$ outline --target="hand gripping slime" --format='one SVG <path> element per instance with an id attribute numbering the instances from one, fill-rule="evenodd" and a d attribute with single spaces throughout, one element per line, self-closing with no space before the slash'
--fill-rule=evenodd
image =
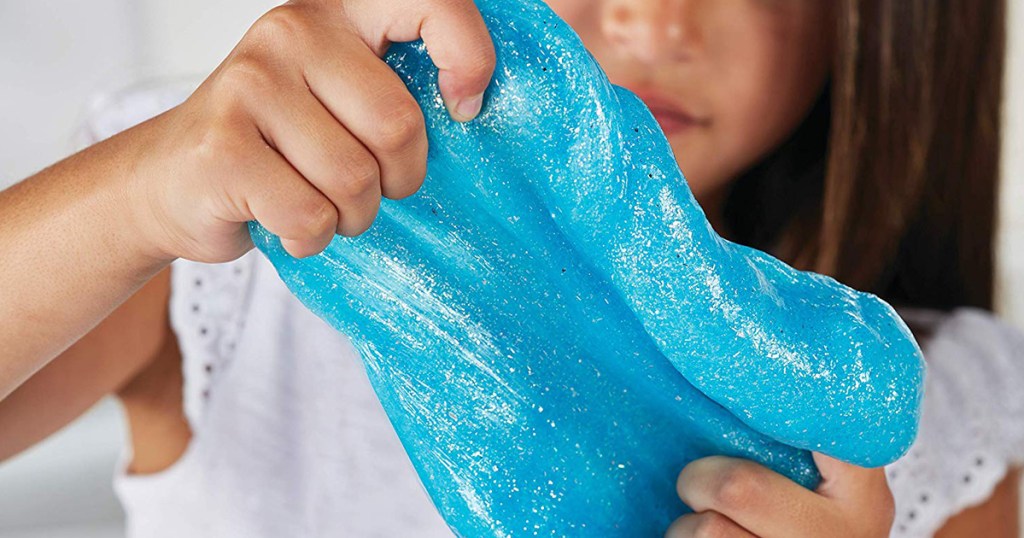
<path id="1" fill-rule="evenodd" d="M 293 292 L 318 315 L 349 336 L 362 355 L 370 380 L 437 508 L 459 536 L 659 536 L 686 508 L 675 495 L 674 478 L 688 462 L 711 454 L 756 460 L 810 488 L 820 479 L 808 451 L 817 451 L 864 466 L 886 465 L 904 453 L 915 438 L 924 368 L 920 353 L 906 327 L 886 303 L 819 275 L 798 272 L 761 252 L 730 243 L 715 235 L 691 194 L 668 145 L 652 116 L 633 94 L 612 85 L 572 31 L 539 0 L 479 0 L 498 52 L 498 66 L 480 118 L 465 125 L 450 121 L 436 86 L 437 72 L 421 43 L 394 45 L 386 58 L 424 109 L 430 146 L 425 186 L 411 198 L 384 202 L 374 227 L 358 238 L 336 238 L 322 255 L 302 260 L 289 257 L 276 238 L 254 222 L 251 235 Z"/>

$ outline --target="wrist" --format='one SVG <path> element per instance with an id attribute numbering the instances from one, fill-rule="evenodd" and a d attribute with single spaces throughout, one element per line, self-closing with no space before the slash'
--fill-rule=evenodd
<path id="1" fill-rule="evenodd" d="M 148 121 L 111 138 L 107 142 L 114 146 L 112 153 L 116 161 L 114 165 L 117 171 L 111 178 L 118 183 L 118 187 L 111 190 L 114 215 L 123 215 L 123 224 L 118 231 L 120 240 L 133 258 L 138 260 L 143 266 L 153 267 L 158 270 L 180 256 L 172 248 L 171 234 L 167 222 L 166 198 L 159 193 L 160 187 L 167 184 L 166 178 L 162 178 L 160 171 L 168 168 L 161 163 L 175 158 L 159 147 L 153 124 L 158 121 L 159 117 Z"/>
<path id="2" fill-rule="evenodd" d="M 67 183 L 78 182 L 82 191 L 75 199 L 87 205 L 76 212 L 91 217 L 81 220 L 78 225 L 92 227 L 101 242 L 97 244 L 102 250 L 101 254 L 119 260 L 120 276 L 133 280 L 145 281 L 176 258 L 165 249 L 159 237 L 156 217 L 147 197 L 143 183 L 146 165 L 148 141 L 134 128 L 102 141 L 73 156 L 57 166 L 66 170 Z"/>

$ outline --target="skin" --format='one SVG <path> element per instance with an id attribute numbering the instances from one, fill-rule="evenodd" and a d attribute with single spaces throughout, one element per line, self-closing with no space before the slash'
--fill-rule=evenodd
<path id="1" fill-rule="evenodd" d="M 0 251 L 20 254 L 0 259 L 0 272 L 6 283 L 0 303 L 0 320 L 27 320 L 1 332 L 0 394 L 0 460 L 17 453 L 59 429 L 105 395 L 115 392 L 125 404 L 135 453 L 129 472 L 156 473 L 177 461 L 192 437 L 181 407 L 181 355 L 167 318 L 170 261 L 179 257 L 211 262 L 232 260 L 251 248 L 243 223 L 255 217 L 284 239 L 293 255 L 311 255 L 321 250 L 335 234 L 356 235 L 370 226 L 382 197 L 400 198 L 416 191 L 424 176 L 426 143 L 421 114 L 392 72 L 378 59 L 389 42 L 423 37 L 440 68 L 442 92 L 454 119 L 471 120 L 493 68 L 493 48 L 470 0 L 319 0 L 292 2 L 261 17 L 225 61 L 185 104 L 50 168 L 0 195 L 6 225 L 0 233 Z M 655 109 L 692 188 L 713 224 L 720 224 L 722 203 L 735 177 L 777 147 L 805 116 L 827 80 L 830 43 L 827 3 L 802 0 L 552 0 L 548 3 L 576 28 L 614 82 L 635 90 Z M 713 456 L 691 463 L 678 475 L 678 495 L 697 511 L 674 522 L 666 536 L 888 536 L 894 506 L 881 469 L 862 469 L 816 454 L 824 480 L 816 491 L 807 491 L 768 469 L 740 460 Z M 952 520 L 941 536 L 1016 536 L 1016 473 L 1011 473 L 988 502 Z M 109 252 L 113 255 L 93 260 L 91 252 Z"/>

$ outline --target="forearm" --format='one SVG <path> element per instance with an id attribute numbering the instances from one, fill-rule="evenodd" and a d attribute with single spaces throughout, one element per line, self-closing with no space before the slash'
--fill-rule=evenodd
<path id="1" fill-rule="evenodd" d="M 148 367 L 160 353 L 162 348 L 175 346 L 174 336 L 169 327 L 168 302 L 170 291 L 170 270 L 166 269 L 158 274 L 94 328 L 16 389 L 0 403 L 0 461 L 15 455 L 55 432 L 79 416 L 103 397 L 132 384 L 132 380 Z"/>
<path id="2" fill-rule="evenodd" d="M 138 151 L 144 130 L 119 136 L 81 152 L 0 193 L 0 213 L 3 223 L 0 233 L 0 321 L 0 400 L 98 323 L 118 305 L 169 262 L 147 246 L 128 193 Z"/>

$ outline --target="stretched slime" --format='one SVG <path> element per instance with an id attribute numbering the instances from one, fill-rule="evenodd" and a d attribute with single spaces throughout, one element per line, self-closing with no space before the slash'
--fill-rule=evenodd
<path id="1" fill-rule="evenodd" d="M 905 325 L 885 302 L 816 274 L 799 272 L 763 253 L 728 242 L 715 234 L 690 192 L 664 136 L 645 106 L 630 92 L 612 85 L 571 29 L 538 0 L 478 0 L 498 51 L 498 66 L 480 118 L 465 125 L 450 121 L 437 89 L 437 73 L 422 43 L 394 45 L 386 58 L 424 109 L 430 146 L 425 187 L 408 199 L 384 202 L 374 227 L 357 238 L 336 238 L 322 255 L 302 260 L 289 257 L 276 237 L 254 222 L 250 233 L 295 295 L 331 325 L 348 335 L 360 352 L 372 384 L 437 508 L 459 536 L 660 536 L 674 519 L 688 510 L 675 495 L 675 477 L 688 462 L 711 454 L 756 460 L 809 488 L 820 480 L 808 451 L 818 451 L 863 466 L 881 466 L 903 455 L 916 435 L 924 367 L 920 352 Z"/>

